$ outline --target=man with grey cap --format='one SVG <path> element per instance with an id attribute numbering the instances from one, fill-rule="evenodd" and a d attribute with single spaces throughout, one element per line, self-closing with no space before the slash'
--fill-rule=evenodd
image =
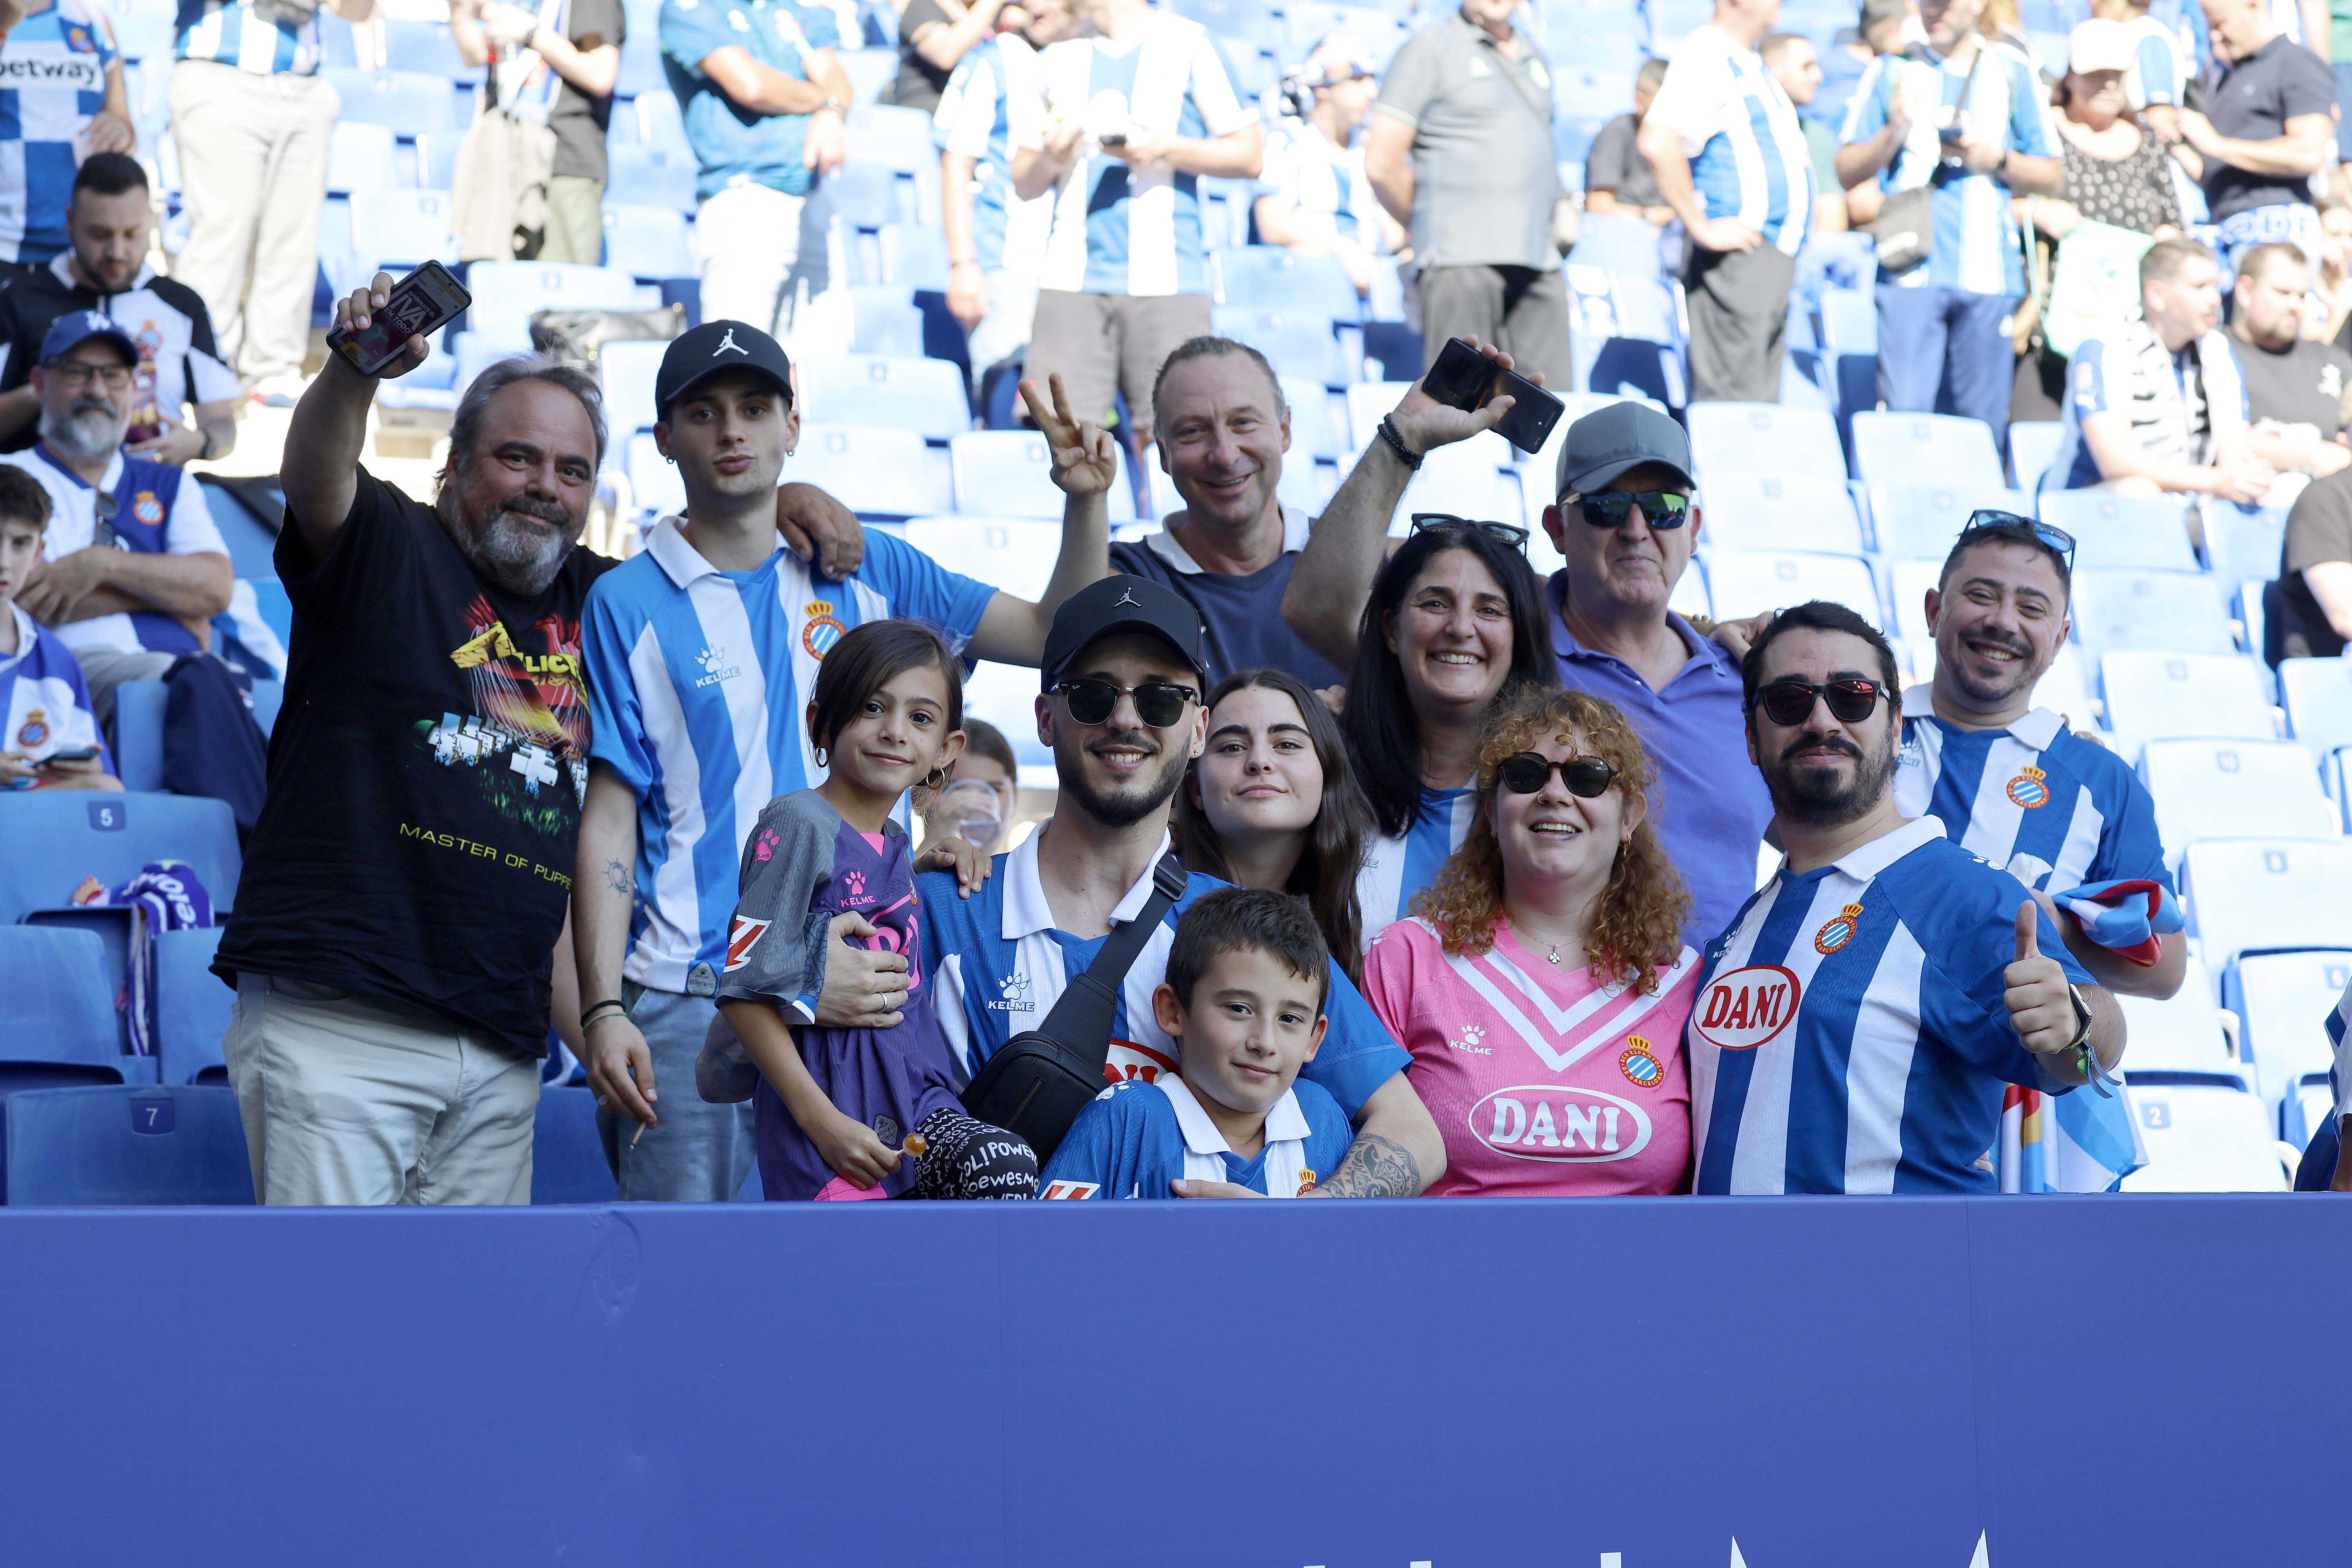
<path id="1" fill-rule="evenodd" d="M 1574 422 L 1564 436 L 1553 504 L 1544 510 L 1543 527 L 1567 563 L 1549 581 L 1549 635 L 1562 685 L 1611 700 L 1634 723 L 1657 770 L 1658 834 L 1693 895 L 1684 937 L 1697 947 L 1724 931 L 1754 889 L 1757 857 L 1772 806 L 1747 752 L 1738 658 L 1667 606 L 1700 532 L 1687 437 L 1675 420 L 1637 402 L 1612 403 Z M 1352 646 L 1390 523 L 1412 468 L 1428 451 L 1492 427 L 1507 410 L 1504 397 L 1472 414 L 1437 403 L 1416 383 L 1319 521 L 1285 599 L 1285 619 L 1313 647 Z M 1483 351 L 1507 367 L 1510 356 Z"/>
<path id="2" fill-rule="evenodd" d="M 1190 763 L 1205 748 L 1205 640 L 1198 611 L 1173 589 L 1139 575 L 1115 574 L 1077 592 L 1061 605 L 1045 643 L 1037 718 L 1039 739 L 1054 750 L 1059 786 L 1054 816 L 1012 851 L 995 858 L 992 876 L 967 898 L 953 873 L 920 873 L 919 958 L 933 984 L 933 1005 L 960 1078 L 966 1078 L 1015 1034 L 1038 1026 L 1072 977 L 1083 973 L 1114 925 L 1134 918 L 1150 896 L 1152 868 L 1172 849 L 1168 826 L 1171 802 Z M 1311 1196 L 1414 1196 L 1444 1173 L 1444 1141 L 1404 1072 L 1411 1059 L 1336 965 L 1329 975 L 1325 1038 L 1304 1075 L 1328 1091 L 1349 1115 L 1358 1137 L 1336 1170 L 1320 1174 Z M 1177 1070 L 1175 1047 L 1154 1019 L 1150 1000 L 1161 981 L 1179 917 L 1221 881 L 1195 872 L 1120 986 L 1106 1077 L 1149 1079 Z M 1173 1196 L 1259 1195 L 1224 1183 L 1178 1181 Z"/>

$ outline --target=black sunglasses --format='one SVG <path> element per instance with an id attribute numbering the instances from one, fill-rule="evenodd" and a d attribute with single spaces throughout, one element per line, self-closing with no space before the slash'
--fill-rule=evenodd
<path id="1" fill-rule="evenodd" d="M 1687 492 L 1663 490 L 1635 492 L 1612 489 L 1584 494 L 1577 503 L 1587 524 L 1610 530 L 1622 527 L 1634 504 L 1641 506 L 1647 526 L 1661 531 L 1678 529 L 1685 523 L 1690 498 Z"/>
<path id="2" fill-rule="evenodd" d="M 1415 535 L 1425 531 L 1478 531 L 1517 549 L 1524 550 L 1529 534 L 1527 529 L 1496 521 L 1467 519 L 1452 514 L 1427 512 L 1412 514 L 1409 532 Z"/>
<path id="3" fill-rule="evenodd" d="M 2069 574 L 2074 570 L 2077 542 L 2072 534 L 2053 525 L 2012 512 L 1992 509 L 1979 509 L 1972 512 L 1956 542 L 1955 549 L 1978 542 L 1981 538 L 2024 529 L 2063 558 Z"/>
<path id="4" fill-rule="evenodd" d="M 1766 684 L 1758 689 L 1754 701 L 1774 724 L 1786 728 L 1800 725 L 1811 715 L 1817 698 L 1825 700 L 1833 717 L 1845 724 L 1861 721 L 1870 715 L 1886 689 L 1876 681 L 1860 679 L 1836 680 L 1816 685 L 1789 678 Z"/>
<path id="5" fill-rule="evenodd" d="M 1148 727 L 1162 729 L 1171 728 L 1182 719 L 1187 705 L 1198 700 L 1198 694 L 1190 688 L 1153 681 L 1131 688 L 1122 688 L 1106 680 L 1087 678 L 1062 681 L 1053 689 L 1064 697 L 1073 721 L 1089 726 L 1106 723 L 1111 717 L 1122 695 L 1132 695 L 1138 718 Z"/>
<path id="6" fill-rule="evenodd" d="M 1598 756 L 1576 756 L 1555 763 L 1537 752 L 1528 752 L 1509 755 L 1499 763 L 1496 775 L 1501 785 L 1516 795 L 1532 795 L 1540 792 L 1555 769 L 1568 791 L 1579 798 L 1592 799 L 1605 793 L 1618 775 L 1614 764 Z"/>

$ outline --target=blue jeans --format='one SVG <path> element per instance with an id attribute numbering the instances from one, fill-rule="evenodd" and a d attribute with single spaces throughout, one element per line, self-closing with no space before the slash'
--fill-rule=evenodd
<path id="1" fill-rule="evenodd" d="M 2021 302 L 2018 297 L 1980 294 L 1932 286 L 1904 288 L 1882 282 L 1875 289 L 1879 328 L 1877 363 L 1878 393 L 1888 411 L 1951 414 L 1982 420 L 1991 427 L 1997 444 L 2004 447 L 2015 361 L 2013 343 L 2003 324 Z"/>
<path id="2" fill-rule="evenodd" d="M 697 1090 L 696 1064 L 716 1010 L 712 999 L 647 989 L 632 983 L 625 985 L 622 998 L 635 1025 L 644 1036 L 652 1057 L 658 1122 L 636 1137 L 638 1122 L 606 1107 L 597 1110 L 598 1131 L 622 1201 L 719 1202 L 732 1201 L 749 1175 L 756 1154 L 751 1106 L 747 1103 L 710 1104 Z"/>

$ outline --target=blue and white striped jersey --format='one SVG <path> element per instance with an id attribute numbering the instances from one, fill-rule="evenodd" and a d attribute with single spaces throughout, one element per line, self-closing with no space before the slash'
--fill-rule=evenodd
<path id="1" fill-rule="evenodd" d="M 1151 1080 L 1129 1079 L 1107 1088 L 1082 1110 L 1039 1178 L 1037 1197 L 1056 1200 L 1171 1199 L 1172 1181 L 1182 1179 L 1229 1182 L 1271 1197 L 1294 1198 L 1335 1170 L 1353 1139 L 1349 1122 L 1331 1096 L 1309 1080 L 1297 1081 L 1269 1112 L 1264 1125 L 1265 1142 L 1255 1157 L 1239 1157 L 1179 1074 L 1160 1074 Z"/>
<path id="2" fill-rule="evenodd" d="M 1710 23 L 1694 30 L 1675 52 L 1647 117 L 1677 132 L 1691 163 L 1695 185 L 1710 218 L 1729 216 L 1761 234 L 1765 242 L 1794 257 L 1809 230 L 1815 181 L 1810 152 L 1794 106 L 1755 51 Z"/>
<path id="3" fill-rule="evenodd" d="M 1446 790 L 1423 789 L 1422 815 L 1402 837 L 1376 838 L 1366 845 L 1366 859 L 1355 884 L 1360 908 L 1362 938 L 1367 948 L 1386 926 L 1410 917 L 1412 896 L 1433 882 L 1446 859 L 1463 843 L 1475 813 L 1475 790 L 1468 786 Z"/>
<path id="4" fill-rule="evenodd" d="M 40 761 L 61 750 L 99 747 L 100 770 L 112 773 L 114 765 L 105 745 L 79 661 L 61 639 L 36 623 L 18 605 L 0 605 L 0 616 L 8 617 L 16 633 L 16 652 L 0 657 L 0 749 L 27 762 Z"/>
<path id="5" fill-rule="evenodd" d="M 174 58 L 223 63 L 256 75 L 314 75 L 320 64 L 316 16 L 294 26 L 256 16 L 249 0 L 179 0 L 175 19 Z"/>
<path id="6" fill-rule="evenodd" d="M 2150 15 L 2143 14 L 2122 25 L 2131 40 L 2133 63 L 2125 75 L 2127 101 L 2135 110 L 2153 105 L 2180 105 L 2186 83 L 2192 76 L 2187 47 L 2175 31 Z"/>
<path id="7" fill-rule="evenodd" d="M 1041 288 L 1133 297 L 1208 293 L 1196 175 L 1165 165 L 1139 171 L 1100 151 L 1099 139 L 1138 124 L 1166 135 L 1195 139 L 1222 137 L 1255 123 L 1253 112 L 1241 104 L 1206 29 L 1195 21 L 1156 9 L 1144 34 L 1125 45 L 1100 37 L 1054 43 L 1040 54 L 1041 93 L 1015 100 L 1012 145 L 1042 149 L 1050 124 L 1076 121 L 1086 129 L 1080 157 L 1058 184 Z"/>
<path id="8" fill-rule="evenodd" d="M 2068 731 L 2063 716 L 2038 708 L 2005 730 L 1962 730 L 1929 714 L 1906 717 L 1895 790 L 1897 806 L 1906 816 L 1936 817 L 1954 842 L 1996 867 L 2006 868 L 2041 891 L 2059 891 L 2093 881 L 2142 878 L 2172 887 L 2148 790 L 2119 756 Z"/>
<path id="9" fill-rule="evenodd" d="M 1288 198 L 1301 213 L 1330 218 L 1339 236 L 1376 253 L 1386 250 L 1377 196 L 1364 173 L 1364 146 L 1338 147 L 1312 121 L 1285 117 L 1269 132 L 1257 195 Z"/>
<path id="10" fill-rule="evenodd" d="M 932 977 L 934 1010 L 961 1079 L 968 1076 L 1012 1036 L 1039 1026 L 1073 976 L 1091 963 L 1105 938 L 1081 939 L 1055 928 L 1037 870 L 1042 828 L 1008 853 L 995 857 L 992 874 L 982 889 L 964 900 L 951 873 L 919 873 L 920 949 L 924 970 Z M 1318 1053 L 1300 1076 L 1329 1092 L 1352 1121 L 1373 1092 L 1412 1061 L 1344 973 L 1333 966 L 1327 1005 L 1328 1027 Z M 1163 978 L 1175 926 L 1185 909 L 1225 883 L 1195 871 L 1162 923 L 1136 958 L 1121 987 L 1106 1077 L 1150 1080 L 1178 1070 L 1178 1048 L 1154 1019 L 1151 997 Z M 1149 873 L 1132 887 L 1110 917 L 1115 925 L 1135 918 L 1152 894 Z"/>
<path id="11" fill-rule="evenodd" d="M 1982 294 L 2014 295 L 2025 292 L 2022 254 L 2007 185 L 1992 174 L 1949 172 L 1936 181 L 1944 155 L 1935 119 L 1914 120 L 1905 147 L 1877 179 L 1882 190 L 1891 193 L 1929 186 L 1934 238 L 1927 261 L 1885 279 L 1895 287 L 1934 287 Z M 1956 110 L 1969 136 L 2030 157 L 2055 156 L 2058 143 L 2048 120 L 2047 95 L 2031 61 L 2011 46 L 1986 43 L 1972 79 L 1968 66 L 1948 59 L 1935 65 L 1881 55 L 1867 67 L 1848 106 L 1840 142 L 1865 142 L 1885 127 L 1895 92 L 1903 89 Z"/>
<path id="12" fill-rule="evenodd" d="M 603 576 L 588 596 L 582 629 L 595 759 L 610 765 L 638 796 L 637 899 L 624 969 L 625 978 L 672 994 L 713 994 L 735 903 L 741 844 L 769 801 L 823 782 L 803 715 L 822 658 L 850 626 L 894 616 L 931 622 L 960 650 L 975 631 L 993 589 L 949 572 L 897 537 L 869 530 L 862 565 L 845 582 L 826 582 L 784 548 L 751 573 L 715 569 L 684 538 L 676 517 L 657 524 L 645 552 Z"/>
<path id="13" fill-rule="evenodd" d="M 119 58 L 106 21 L 83 0 L 57 0 L 47 9 L 23 18 L 0 45 L 0 260 L 44 263 L 68 247 L 66 216 L 87 123 L 104 108 L 108 71 Z"/>
<path id="14" fill-rule="evenodd" d="M 2007 1083 L 2063 1092 L 2022 1047 L 2005 1009 L 2004 969 L 2014 960 L 2016 910 L 2027 897 L 2016 879 L 1949 842 L 1934 817 L 1912 822 L 1802 876 L 1784 870 L 1750 900 L 1728 932 L 1710 946 L 1685 1037 L 1691 1073 L 1696 1193 L 1998 1193 L 1996 1146 Z M 2041 914 L 2039 946 L 2078 985 L 2091 983 Z"/>
<path id="15" fill-rule="evenodd" d="M 1024 201 L 1013 194 L 1010 172 L 1013 104 L 1038 95 L 1038 52 L 1018 33 L 1004 33 L 964 54 L 950 76 L 934 116 L 934 141 L 941 149 L 975 159 L 971 185 L 973 238 L 978 263 L 984 271 L 1007 267 L 1031 273 L 1041 264 L 1055 207 L 1053 192 Z"/>

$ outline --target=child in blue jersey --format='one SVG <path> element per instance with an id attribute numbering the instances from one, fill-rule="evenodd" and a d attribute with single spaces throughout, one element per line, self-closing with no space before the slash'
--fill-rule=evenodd
<path id="1" fill-rule="evenodd" d="M 23 469 L 0 466 L 0 789 L 121 789 L 120 782 L 109 773 L 104 745 L 79 661 L 68 647 L 14 602 L 41 562 L 43 539 L 51 508 L 46 489 Z"/>
<path id="2" fill-rule="evenodd" d="M 1271 890 L 1222 888 L 1202 898 L 1180 918 L 1153 1006 L 1159 1026 L 1176 1043 L 1180 1073 L 1132 1079 L 1106 1089 L 1084 1109 L 1046 1166 L 1039 1195 L 1047 1198 L 1171 1198 L 1178 1179 L 1226 1183 L 1270 1197 L 1300 1196 L 1336 1167 L 1353 1139 L 1349 1120 L 1332 1096 L 1297 1073 L 1316 1054 L 1326 1030 L 1330 955 L 1315 918 L 1301 900 Z"/>
<path id="3" fill-rule="evenodd" d="M 715 1021 L 698 1067 L 698 1088 L 709 1101 L 755 1100 L 755 1141 L 764 1192 L 769 1200 L 889 1197 L 1028 1198 L 1034 1190 L 1038 1162 L 1024 1140 L 965 1115 L 954 1088 L 917 945 L 919 915 L 908 837 L 890 814 L 911 785 L 940 783 L 964 744 L 960 674 L 953 654 L 930 628 L 905 621 L 873 621 L 846 633 L 824 659 L 805 720 L 828 775 L 824 784 L 772 800 L 745 845 Z M 835 937 L 908 955 L 908 988 L 898 1022 L 889 1028 L 819 1027 L 814 1020 Z M 925 863 L 986 876 L 988 865 L 971 846 L 951 839 L 931 851 Z"/>

